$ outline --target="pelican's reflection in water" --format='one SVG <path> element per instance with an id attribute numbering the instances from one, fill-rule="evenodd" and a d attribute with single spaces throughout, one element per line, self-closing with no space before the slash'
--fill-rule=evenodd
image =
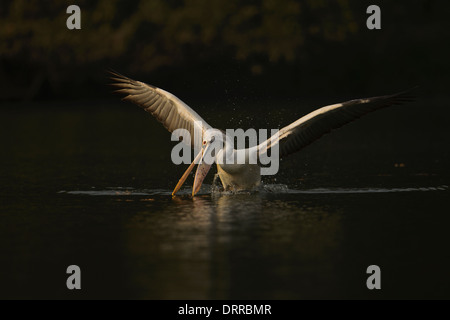
<path id="1" fill-rule="evenodd" d="M 175 197 L 161 205 L 161 201 L 150 202 L 135 213 L 130 222 L 127 251 L 130 271 L 136 291 L 146 298 L 198 299 L 255 298 L 304 298 L 314 296 L 314 292 L 330 291 L 338 286 L 334 263 L 338 259 L 341 234 L 340 213 L 301 199 L 298 195 L 275 196 L 260 194 L 216 194 L 196 197 Z"/>

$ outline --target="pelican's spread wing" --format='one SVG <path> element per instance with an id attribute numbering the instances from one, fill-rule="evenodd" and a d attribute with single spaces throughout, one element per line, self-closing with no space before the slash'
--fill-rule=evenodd
<path id="1" fill-rule="evenodd" d="M 212 127 L 204 121 L 197 113 L 178 98 L 172 94 L 166 91 L 139 81 L 134 80 L 116 73 L 111 72 L 112 76 L 111 79 L 116 82 L 112 84 L 118 88 L 117 92 L 127 95 L 122 99 L 134 103 L 153 115 L 157 120 L 161 122 L 168 131 L 172 132 L 177 129 L 185 129 L 189 131 L 191 138 L 190 144 L 194 149 L 201 150 L 203 134 Z"/>
<path id="2" fill-rule="evenodd" d="M 370 112 L 393 105 L 401 104 L 408 101 L 411 101 L 411 97 L 405 92 L 396 94 L 362 99 L 358 99 L 323 107 L 312 112 L 283 128 L 276 134 L 258 146 L 259 153 L 264 153 L 277 143 L 279 146 L 279 155 L 282 157 L 298 151 L 332 130 L 340 127 Z"/>

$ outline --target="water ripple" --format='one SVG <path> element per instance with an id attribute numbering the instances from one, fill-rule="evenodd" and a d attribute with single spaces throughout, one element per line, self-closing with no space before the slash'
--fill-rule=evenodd
<path id="1" fill-rule="evenodd" d="M 427 192 L 448 191 L 448 185 L 442 185 L 434 187 L 408 187 L 386 188 L 374 188 L 370 187 L 362 188 L 323 188 L 301 189 L 290 189 L 287 185 L 281 184 L 268 184 L 263 186 L 257 191 L 261 193 L 282 194 L 360 194 L 383 193 Z M 57 192 L 61 194 L 81 195 L 96 196 L 140 196 L 159 195 L 170 196 L 172 192 L 171 190 L 161 189 L 136 189 L 129 187 L 110 187 L 103 190 L 91 189 L 93 190 L 78 190 L 68 191 L 64 190 Z M 204 185 L 200 191 L 199 195 L 211 193 L 212 186 L 208 185 Z M 178 195 L 183 196 L 191 194 L 191 189 L 189 188 L 179 190 Z M 217 194 L 235 194 L 232 192 L 217 191 L 217 189 L 213 189 L 212 193 Z M 254 192 L 237 192 L 241 194 L 245 193 L 249 194 Z"/>

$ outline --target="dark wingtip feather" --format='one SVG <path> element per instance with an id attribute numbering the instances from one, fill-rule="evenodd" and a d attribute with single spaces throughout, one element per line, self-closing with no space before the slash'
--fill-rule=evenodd
<path id="1" fill-rule="evenodd" d="M 126 76 L 125 76 L 118 72 L 112 69 L 106 71 L 110 74 L 109 80 L 110 79 L 117 82 L 115 83 L 113 83 L 109 85 L 118 86 L 119 83 L 119 87 L 120 85 L 120 83 L 135 84 L 139 81 L 137 81 L 132 79 Z M 158 89 L 158 87 L 147 83 L 144 84 L 146 85 L 153 89 Z"/>
<path id="2" fill-rule="evenodd" d="M 129 79 L 129 78 L 116 71 L 113 69 L 109 69 L 105 72 L 109 73 L 110 77 L 110 79 L 116 78 L 119 79 Z"/>
<path id="3" fill-rule="evenodd" d="M 131 84 L 135 83 L 135 81 L 127 77 L 112 69 L 106 71 L 110 74 L 109 79 L 114 81 L 116 82 L 110 83 L 108 85 L 118 89 L 113 91 L 113 93 L 120 94 L 124 94 L 123 90 L 127 89 L 126 88 L 126 84 Z M 125 101 L 125 98 L 120 99 Z"/>

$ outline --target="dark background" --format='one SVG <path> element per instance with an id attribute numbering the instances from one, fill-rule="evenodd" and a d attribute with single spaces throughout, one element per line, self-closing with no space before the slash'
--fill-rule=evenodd
<path id="1" fill-rule="evenodd" d="M 99 98 L 111 97 L 106 72 L 111 69 L 164 88 L 186 99 L 225 99 L 235 102 L 285 98 L 329 96 L 375 95 L 394 92 L 419 85 L 424 96 L 446 95 L 448 83 L 450 47 L 449 42 L 450 24 L 448 18 L 450 4 L 444 1 L 423 0 L 417 1 L 283 1 L 265 0 L 243 1 L 165 1 L 161 0 L 143 1 L 20 1 L 3 1 L 0 5 L 0 96 L 2 100 L 29 100 Z M 82 30 L 67 30 L 66 25 L 66 8 L 71 4 L 77 4 L 81 8 Z M 366 25 L 366 9 L 371 3 L 381 7 L 381 30 L 367 30 Z"/>
<path id="2" fill-rule="evenodd" d="M 448 298 L 450 258 L 448 248 L 448 188 L 450 177 L 448 81 L 450 48 L 450 3 L 442 1 L 270 1 L 198 1 L 118 1 L 1 1 L 0 6 L 0 137 L 2 152 L 0 160 L 0 298 L 25 298 L 282 299 L 333 298 Z M 113 96 L 107 71 L 111 69 L 170 91 L 191 106 L 212 125 L 219 128 L 278 128 L 321 106 L 355 98 L 387 94 L 414 87 L 415 103 L 377 112 L 339 130 L 282 161 L 277 177 L 265 177 L 264 182 L 285 185 L 295 192 L 213 197 L 208 191 L 193 199 L 188 196 L 193 180 L 187 181 L 183 196 L 172 200 L 170 192 L 187 166 L 174 166 L 170 160 L 170 134 L 140 109 Z M 365 267 L 378 262 L 383 270 L 383 291 L 370 293 L 365 286 Z M 69 264 L 80 264 L 84 273 L 81 292 L 70 292 L 65 288 L 66 269 Z M 82 30 L 66 29 L 66 8 L 74 3 L 81 7 Z M 366 29 L 366 8 L 373 4 L 381 6 L 381 30 Z M 314 193 L 314 189 L 343 190 L 340 194 Z"/>

